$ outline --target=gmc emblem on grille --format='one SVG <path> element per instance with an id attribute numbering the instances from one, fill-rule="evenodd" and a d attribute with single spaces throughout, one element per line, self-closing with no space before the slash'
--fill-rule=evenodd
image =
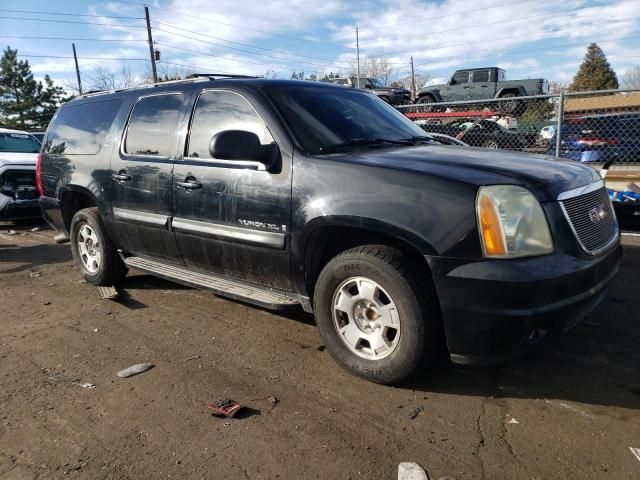
<path id="1" fill-rule="evenodd" d="M 589 210 L 588 214 L 591 222 L 595 224 L 602 222 L 608 215 L 607 211 L 605 210 L 605 206 L 602 204 Z"/>

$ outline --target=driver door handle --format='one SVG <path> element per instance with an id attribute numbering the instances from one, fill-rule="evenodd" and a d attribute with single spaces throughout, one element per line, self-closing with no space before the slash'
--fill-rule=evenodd
<path id="1" fill-rule="evenodd" d="M 176 185 L 180 188 L 182 188 L 186 190 L 193 190 L 202 188 L 202 184 L 199 182 L 193 177 L 187 177 L 184 181 L 180 181 L 176 182 Z"/>
<path id="2" fill-rule="evenodd" d="M 126 174 L 126 171 L 121 171 L 117 174 L 112 174 L 112 179 L 116 181 L 121 182 L 130 181 L 131 179 L 131 175 Z"/>

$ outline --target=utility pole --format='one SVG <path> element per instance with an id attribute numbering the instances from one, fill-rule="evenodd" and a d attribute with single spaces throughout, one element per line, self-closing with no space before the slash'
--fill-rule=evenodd
<path id="1" fill-rule="evenodd" d="M 73 54 L 75 63 L 76 74 L 77 76 L 78 90 L 80 95 L 82 95 L 82 88 L 80 72 L 78 62 L 76 51 L 76 48 L 74 43 L 72 43 Z"/>
<path id="2" fill-rule="evenodd" d="M 154 48 L 151 29 L 150 19 L 148 6 L 144 6 L 145 12 L 147 31 L 151 62 L 153 78 L 154 83 L 158 83 L 158 78 L 157 74 L 156 63 Z"/>
<path id="3" fill-rule="evenodd" d="M 357 88 L 360 88 L 360 65 L 359 44 L 359 36 L 358 27 L 356 27 L 356 37 L 357 57 Z"/>
<path id="4" fill-rule="evenodd" d="M 416 100 L 415 99 L 417 95 L 417 88 L 415 78 L 414 65 L 413 58 L 411 55 L 410 59 L 411 67 L 411 78 L 412 76 L 411 85 L 411 96 L 412 102 Z"/>

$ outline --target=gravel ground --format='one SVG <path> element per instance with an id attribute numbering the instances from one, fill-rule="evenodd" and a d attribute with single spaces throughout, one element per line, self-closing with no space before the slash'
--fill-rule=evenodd
<path id="1" fill-rule="evenodd" d="M 9 237 L 7 225 L 0 227 L 0 479 L 71 478 L 106 479 L 176 478 L 197 479 L 394 479 L 400 461 L 418 461 L 434 479 L 640 479 L 640 464 L 628 447 L 640 447 L 640 236 L 625 236 L 623 266 L 603 302 L 583 324 L 540 351 L 497 367 L 479 369 L 440 364 L 401 388 L 378 386 L 354 377 L 337 366 L 322 345 L 311 316 L 301 313 L 275 314 L 134 272 L 128 275 L 119 301 L 101 300 L 96 288 L 84 283 L 71 261 L 69 245 L 54 245 L 51 230 L 31 231 L 33 225 L 11 226 L 18 233 Z M 231 397 L 252 408 L 244 419 L 219 419 L 207 413 L 206 404 L 221 397 Z M 116 377 L 116 371 L 140 362 L 152 362 L 155 368 L 127 380 Z"/>

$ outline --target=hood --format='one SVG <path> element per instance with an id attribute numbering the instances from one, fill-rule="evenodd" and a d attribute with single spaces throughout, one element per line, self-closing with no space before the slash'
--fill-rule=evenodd
<path id="1" fill-rule="evenodd" d="M 0 152 L 0 167 L 7 165 L 31 165 L 35 166 L 37 161 L 38 153 L 28 153 L 6 152 Z"/>
<path id="2" fill-rule="evenodd" d="M 345 156 L 344 160 L 351 162 L 409 171 L 466 183 L 478 186 L 498 184 L 507 184 L 518 185 L 528 189 L 541 201 L 555 201 L 560 193 L 595 182 L 601 178 L 595 170 L 579 163 L 535 154 L 453 146 L 425 145 L 421 146 L 376 150 L 368 150 Z"/>

